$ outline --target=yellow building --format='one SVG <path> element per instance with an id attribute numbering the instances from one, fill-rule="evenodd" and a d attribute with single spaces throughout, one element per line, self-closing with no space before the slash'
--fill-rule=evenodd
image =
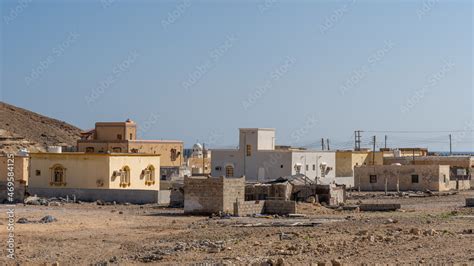
<path id="1" fill-rule="evenodd" d="M 28 173 L 29 157 L 26 155 L 14 155 L 10 160 L 3 154 L 0 158 L 0 182 L 7 182 L 8 168 L 7 166 L 13 162 L 13 171 L 16 182 L 27 185 L 28 183 Z"/>
<path id="2" fill-rule="evenodd" d="M 203 147 L 200 143 L 195 143 L 190 151 L 186 149 L 187 153 L 185 157 L 185 163 L 191 174 L 192 175 L 209 175 L 211 172 L 211 151 Z"/>
<path id="3" fill-rule="evenodd" d="M 3 193 L 0 193 L 0 203 L 9 201 L 12 195 L 15 202 L 22 202 L 24 197 L 26 186 L 28 183 L 28 175 L 29 157 L 26 155 L 15 155 L 12 157 L 0 156 L 0 191 Z M 9 189 L 8 182 L 8 177 L 11 170 L 14 176 L 14 190 L 12 194 L 6 193 Z"/>
<path id="4" fill-rule="evenodd" d="M 160 190 L 159 181 L 156 176 L 160 167 L 160 156 L 148 154 L 118 154 L 69 152 L 67 153 L 30 153 L 30 171 L 29 188 L 47 188 L 51 189 L 58 188 L 91 189 L 154 190 Z"/>
<path id="5" fill-rule="evenodd" d="M 77 143 L 77 149 L 79 152 L 96 153 L 129 153 L 152 154 L 161 154 L 161 162 L 160 175 L 161 179 L 166 179 L 173 175 L 179 175 L 179 168 L 184 164 L 183 155 L 183 142 L 175 140 L 136 140 L 137 130 L 137 126 L 135 122 L 128 120 L 124 122 L 96 122 L 94 130 L 82 133 L 82 138 Z"/>
<path id="6" fill-rule="evenodd" d="M 349 150 L 342 151 L 336 151 L 336 177 L 354 177 L 354 167 L 358 166 L 369 165 L 383 165 L 383 156 L 384 156 L 383 152 L 375 152 L 368 150 L 355 151 Z"/>

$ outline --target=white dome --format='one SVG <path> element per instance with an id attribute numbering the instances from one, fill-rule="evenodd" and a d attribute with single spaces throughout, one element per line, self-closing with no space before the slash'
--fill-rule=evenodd
<path id="1" fill-rule="evenodd" d="M 199 143 L 197 143 L 193 145 L 193 151 L 202 151 L 203 149 L 202 145 Z"/>

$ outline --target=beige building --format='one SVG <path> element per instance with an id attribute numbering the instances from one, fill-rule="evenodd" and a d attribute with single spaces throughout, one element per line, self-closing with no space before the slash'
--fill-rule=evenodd
<path id="1" fill-rule="evenodd" d="M 422 156 L 418 157 L 416 156 L 414 157 L 404 157 L 384 158 L 384 164 L 387 165 L 395 164 L 410 165 L 448 165 L 450 168 L 449 177 L 451 181 L 458 180 L 470 180 L 472 186 L 474 186 L 472 175 L 474 168 L 474 156 Z"/>
<path id="2" fill-rule="evenodd" d="M 336 151 L 336 177 L 350 177 L 354 176 L 354 167 L 358 166 L 369 165 L 383 165 L 383 152 L 373 152 L 369 150 L 354 151 L 352 150 L 346 150 L 342 151 Z"/>
<path id="3" fill-rule="evenodd" d="M 392 191 L 406 191 L 410 190 L 417 191 L 423 191 L 427 190 L 434 191 L 447 191 L 453 189 L 470 189 L 469 181 L 461 180 L 449 180 L 450 167 L 447 165 L 375 165 L 373 166 L 363 166 L 355 167 L 354 171 L 355 177 L 356 187 L 363 191 Z"/>
<path id="4" fill-rule="evenodd" d="M 28 183 L 28 177 L 29 157 L 26 155 L 14 155 L 13 158 L 2 155 L 0 158 L 0 191 L 3 193 L 0 193 L 0 203 L 8 200 L 7 188 L 8 188 L 7 184 L 8 180 L 9 171 L 13 170 L 14 178 L 14 187 L 13 198 L 15 201 L 22 202 L 23 200 L 26 186 Z M 11 169 L 11 164 L 13 166 Z"/>
<path id="5" fill-rule="evenodd" d="M 203 147 L 199 142 L 193 145 L 192 150 L 186 150 L 187 152 L 185 160 L 185 164 L 191 175 L 207 175 L 211 173 L 211 151 Z"/>
<path id="6" fill-rule="evenodd" d="M 383 152 L 384 157 L 414 157 L 427 156 L 428 154 L 428 149 L 426 148 L 412 147 L 409 147 L 405 148 L 399 148 L 393 149 L 385 148 L 381 148 L 380 151 Z"/>
<path id="7" fill-rule="evenodd" d="M 161 179 L 166 179 L 173 175 L 179 175 L 180 166 L 184 165 L 183 154 L 183 142 L 175 140 L 136 140 L 137 126 L 135 122 L 128 120 L 124 122 L 96 122 L 94 130 L 82 133 L 82 138 L 77 143 L 77 149 L 79 152 L 96 153 L 129 153 L 152 154 L 161 154 L 161 164 L 160 175 Z"/>
<path id="8" fill-rule="evenodd" d="M 69 153 L 31 153 L 29 188 L 50 188 L 101 189 L 156 190 L 160 190 L 159 181 L 157 175 L 160 168 L 160 156 L 148 154 L 85 153 L 79 152 Z"/>
<path id="9" fill-rule="evenodd" d="M 27 185 L 28 183 L 28 173 L 29 159 L 28 155 L 14 155 L 14 157 L 9 159 L 5 154 L 0 157 L 0 182 L 7 182 L 8 171 L 8 165 L 12 163 L 13 159 L 13 170 L 15 178 L 15 182 Z"/>

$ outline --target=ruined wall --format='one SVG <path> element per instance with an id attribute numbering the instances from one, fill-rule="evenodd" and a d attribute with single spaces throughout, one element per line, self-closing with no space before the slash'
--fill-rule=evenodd
<path id="1" fill-rule="evenodd" d="M 186 213 L 205 214 L 216 213 L 220 211 L 232 213 L 234 208 L 234 202 L 238 201 L 242 202 L 244 201 L 245 179 L 244 177 L 239 178 L 209 177 L 211 178 L 195 177 L 185 177 L 184 182 L 184 212 Z"/>

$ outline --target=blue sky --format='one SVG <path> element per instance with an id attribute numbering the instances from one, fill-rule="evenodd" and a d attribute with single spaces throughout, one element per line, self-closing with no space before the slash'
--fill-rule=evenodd
<path id="1" fill-rule="evenodd" d="M 319 142 L 321 137 L 329 138 L 334 148 L 351 148 L 354 130 L 377 131 L 437 131 L 424 133 L 365 132 L 363 142 L 368 145 L 371 134 L 382 140 L 386 133 L 389 137 L 389 146 L 406 146 L 415 143 L 437 150 L 447 150 L 449 131 L 455 131 L 455 150 L 474 150 L 473 66 L 473 5 L 471 1 L 278 1 L 141 1 L 108 0 L 100 1 L 70 1 L 2 0 L 1 51 L 1 99 L 6 102 L 66 121 L 84 129 L 93 127 L 95 121 L 120 121 L 130 118 L 142 125 L 141 137 L 149 139 L 183 139 L 188 147 L 197 140 L 206 142 L 215 147 L 236 145 L 239 127 L 272 127 L 277 129 L 277 144 L 306 145 Z"/>

